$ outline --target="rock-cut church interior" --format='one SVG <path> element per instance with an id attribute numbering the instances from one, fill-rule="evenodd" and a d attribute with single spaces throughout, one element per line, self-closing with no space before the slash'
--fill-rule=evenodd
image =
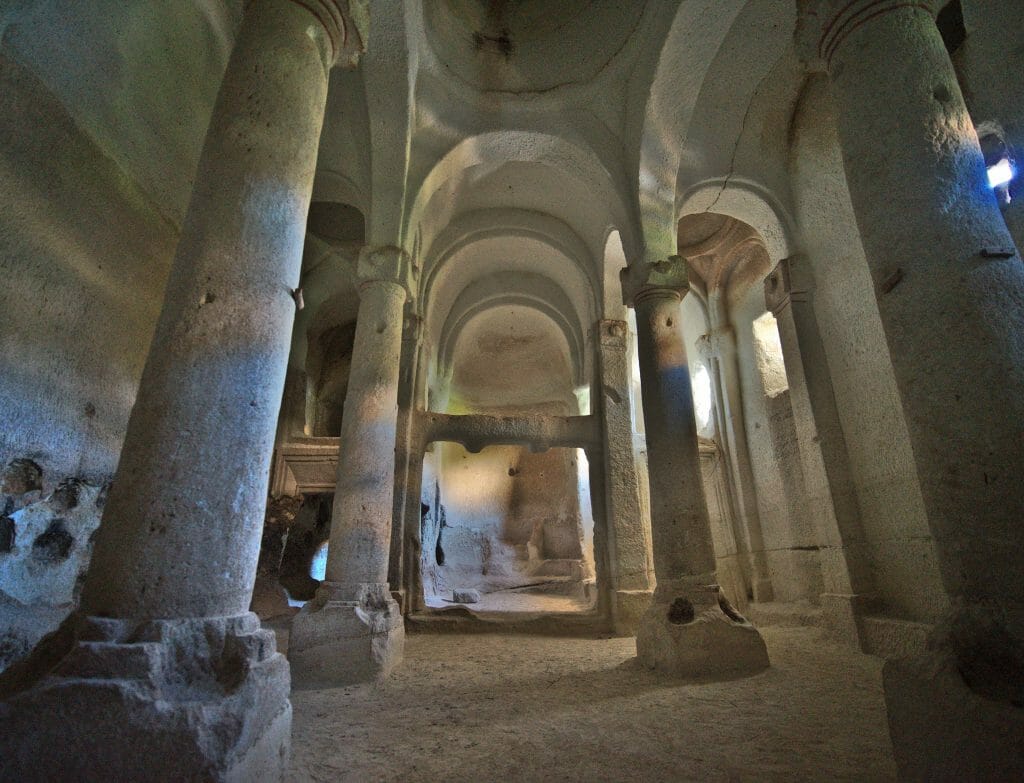
<path id="1" fill-rule="evenodd" d="M 0 779 L 7 781 L 614 781 L 811 780 L 1012 781 L 1024 779 L 1024 96 L 1024 2 L 1006 0 L 0 0 Z"/>

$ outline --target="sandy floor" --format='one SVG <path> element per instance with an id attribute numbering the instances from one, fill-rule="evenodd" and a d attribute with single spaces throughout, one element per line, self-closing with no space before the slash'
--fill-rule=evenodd
<path id="1" fill-rule="evenodd" d="M 472 613 L 484 616 L 507 613 L 526 614 L 548 614 L 585 612 L 593 609 L 594 601 L 571 595 L 543 594 L 526 594 L 513 591 L 498 591 L 483 594 L 479 602 L 471 604 L 463 604 L 437 597 L 429 597 L 424 600 L 428 607 L 438 609 L 448 609 L 454 607 L 463 607 Z"/>
<path id="2" fill-rule="evenodd" d="M 765 631 L 774 667 L 752 678 L 713 684 L 669 682 L 634 666 L 632 639 L 589 640 L 524 636 L 419 634 L 408 636 L 405 662 L 386 684 L 294 693 L 292 781 L 639 781 L 890 780 L 895 776 L 880 684 L 881 660 L 822 643 L 814 629 L 777 628 Z"/>

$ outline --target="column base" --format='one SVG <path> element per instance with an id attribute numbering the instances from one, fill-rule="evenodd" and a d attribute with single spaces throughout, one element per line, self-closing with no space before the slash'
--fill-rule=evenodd
<path id="1" fill-rule="evenodd" d="M 907 659 L 887 661 L 883 668 L 883 683 L 891 738 L 900 780 L 1024 780 L 1024 707 L 983 697 L 971 690 L 965 683 L 953 654 L 929 650 L 926 654 Z"/>
<path id="2" fill-rule="evenodd" d="M 760 633 L 728 604 L 717 585 L 672 587 L 659 585 L 648 609 L 641 620 L 637 635 L 637 656 L 643 666 L 668 674 L 686 677 L 719 677 L 740 676 L 760 671 L 770 666 L 767 650 Z"/>
<path id="3" fill-rule="evenodd" d="M 389 592 L 388 585 L 361 585 L 357 600 L 338 600 L 338 586 L 325 582 L 311 601 L 293 618 L 288 654 L 294 679 L 299 686 L 333 687 L 377 680 L 387 676 L 402 660 L 404 644 L 404 623 L 400 608 Z"/>
<path id="4" fill-rule="evenodd" d="M 651 603 L 653 591 L 649 590 L 615 590 L 612 595 L 612 609 L 613 631 L 618 636 L 635 636 L 644 615 Z"/>
<path id="5" fill-rule="evenodd" d="M 282 780 L 289 763 L 291 725 L 290 682 L 287 661 L 277 651 L 273 632 L 262 630 L 256 615 L 249 613 L 240 616 L 139 622 L 74 615 L 0 682 L 0 753 L 5 770 L 21 781 L 84 780 L 200 780 L 217 781 Z"/>

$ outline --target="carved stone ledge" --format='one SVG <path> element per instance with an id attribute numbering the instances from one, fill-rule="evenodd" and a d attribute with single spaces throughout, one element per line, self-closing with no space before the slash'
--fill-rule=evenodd
<path id="1" fill-rule="evenodd" d="M 689 291 L 689 274 L 686 262 L 683 257 L 676 255 L 660 261 L 635 263 L 622 269 L 620 273 L 624 305 L 635 306 L 638 301 L 650 296 L 674 296 L 680 299 Z"/>

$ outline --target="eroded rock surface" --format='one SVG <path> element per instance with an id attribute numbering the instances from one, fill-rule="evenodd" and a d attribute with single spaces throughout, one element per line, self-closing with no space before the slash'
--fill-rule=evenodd
<path id="1" fill-rule="evenodd" d="M 62 482 L 47 496 L 43 495 L 43 471 L 34 461 L 19 458 L 8 465 L 3 478 L 3 515 L 0 520 L 0 670 L 26 655 L 40 638 L 54 629 L 76 607 L 92 549 L 93 535 L 100 523 L 106 488 L 72 478 Z"/>

